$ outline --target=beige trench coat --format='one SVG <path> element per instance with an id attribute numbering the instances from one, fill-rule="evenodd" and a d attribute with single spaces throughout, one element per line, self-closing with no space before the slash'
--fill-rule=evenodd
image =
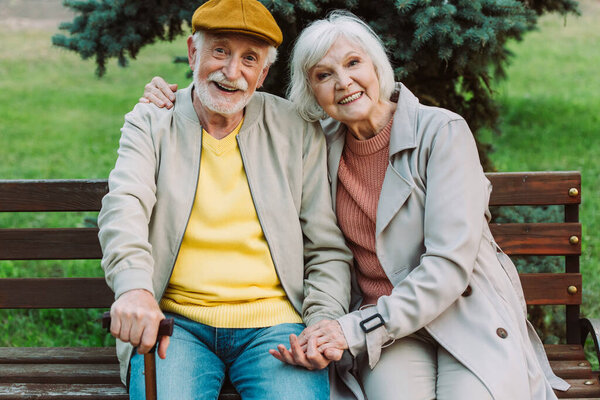
<path id="1" fill-rule="evenodd" d="M 491 187 L 482 170 L 473 136 L 463 118 L 446 110 L 420 105 L 417 99 L 405 86 L 398 84 L 399 96 L 391 133 L 389 162 L 378 204 L 376 226 L 376 250 L 380 263 L 394 287 L 391 295 L 381 297 L 375 307 L 355 311 L 339 319 L 353 356 L 367 351 L 370 368 L 376 368 L 382 345 L 392 339 L 406 336 L 423 328 L 440 344 L 479 378 L 497 400 L 556 399 L 552 387 L 566 391 L 569 385 L 552 373 L 541 343 L 531 325 L 527 322 L 525 302 L 517 271 L 510 260 L 495 243 L 488 226 L 489 217 L 488 204 Z M 360 388 L 349 371 L 353 361 L 346 355 L 331 373 L 338 376 L 332 382 L 332 399 L 349 398 L 363 398 Z M 332 194 L 335 203 L 338 165 L 344 144 L 344 131 L 334 124 L 323 123 L 328 139 L 328 160 Z M 381 315 L 385 324 L 367 334 L 360 327 L 360 322 L 377 313 Z M 373 326 L 380 319 L 374 319 L 368 326 Z"/>

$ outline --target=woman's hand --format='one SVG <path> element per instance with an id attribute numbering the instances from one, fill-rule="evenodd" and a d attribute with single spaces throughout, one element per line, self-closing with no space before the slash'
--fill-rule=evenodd
<path id="1" fill-rule="evenodd" d="M 174 91 L 176 93 L 178 85 L 176 84 L 168 84 L 162 77 L 156 76 L 149 83 L 145 85 L 144 94 L 139 100 L 140 103 L 151 103 L 160 108 L 166 107 L 168 109 L 172 108 L 175 97 Z"/>
<path id="2" fill-rule="evenodd" d="M 344 349 L 348 349 L 348 345 L 340 325 L 336 320 L 322 320 L 317 323 L 304 329 L 298 339 L 301 347 L 306 348 L 310 338 L 315 338 L 316 342 L 317 350 L 321 353 L 325 354 L 329 359 L 336 361 L 340 359 Z"/>
<path id="3" fill-rule="evenodd" d="M 290 348 L 288 349 L 282 344 L 278 346 L 276 350 L 270 349 L 270 354 L 281 361 L 293 365 L 302 366 L 310 370 L 318 369 L 322 369 L 328 366 L 330 362 L 340 360 L 343 354 L 344 349 L 349 348 L 340 326 L 338 322 L 333 320 L 323 320 L 312 326 L 305 328 L 298 338 L 296 335 L 290 335 Z"/>

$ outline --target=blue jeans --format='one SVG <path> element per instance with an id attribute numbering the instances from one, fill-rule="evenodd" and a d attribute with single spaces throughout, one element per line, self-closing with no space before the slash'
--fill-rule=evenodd
<path id="1" fill-rule="evenodd" d="M 329 385 L 327 369 L 319 371 L 312 371 L 282 363 L 268 353 L 268 349 L 275 349 L 277 345 L 289 343 L 289 336 L 292 332 L 297 335 L 305 328 L 303 324 L 282 324 L 270 327 L 245 329 L 216 328 L 201 324 L 175 314 L 168 314 L 176 320 L 165 361 L 156 356 L 157 382 L 158 400 L 217 399 L 227 372 L 233 385 L 244 400 L 310 400 L 329 399 Z M 130 399 L 138 400 L 145 399 L 143 356 L 135 352 L 131 360 L 130 369 Z"/>

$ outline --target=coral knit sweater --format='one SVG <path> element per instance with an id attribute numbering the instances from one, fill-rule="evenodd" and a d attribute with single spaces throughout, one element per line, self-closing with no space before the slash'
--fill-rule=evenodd
<path id="1" fill-rule="evenodd" d="M 388 165 L 390 133 L 393 118 L 376 136 L 365 140 L 357 140 L 350 132 L 346 132 L 345 146 L 339 163 L 336 202 L 336 211 L 339 225 L 355 258 L 358 284 L 363 294 L 363 305 L 375 304 L 380 296 L 390 294 L 393 287 L 385 273 L 377 257 L 375 247 L 375 233 L 377 206 L 386 171 Z"/>

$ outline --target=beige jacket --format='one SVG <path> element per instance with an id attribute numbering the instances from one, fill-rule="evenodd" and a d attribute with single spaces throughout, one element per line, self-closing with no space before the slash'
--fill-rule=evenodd
<path id="1" fill-rule="evenodd" d="M 351 255 L 337 226 L 331 203 L 327 174 L 325 140 L 319 125 L 301 120 L 288 101 L 265 93 L 255 93 L 245 110 L 245 118 L 238 136 L 238 142 L 256 211 L 268 244 L 279 279 L 291 303 L 309 325 L 323 318 L 336 318 L 348 312 Z M 102 266 L 109 286 L 115 291 L 115 299 L 128 290 L 142 288 L 150 291 L 159 301 L 168 283 L 188 221 L 197 188 L 201 153 L 201 127 L 193 107 L 190 87 L 177 92 L 175 108 L 168 110 L 140 103 L 125 118 L 116 165 L 109 177 L 109 193 L 104 197 L 99 219 L 99 237 L 103 252 Z M 117 351 L 121 366 L 121 378 L 125 383 L 132 347 L 118 341 Z"/>
<path id="2" fill-rule="evenodd" d="M 376 250 L 379 261 L 394 287 L 391 296 L 382 296 L 374 307 L 354 311 L 339 320 L 353 356 L 367 351 L 370 368 L 376 367 L 383 344 L 425 328 L 433 338 L 478 377 L 497 400 L 556 399 L 552 387 L 566 391 L 568 384 L 553 374 L 545 355 L 542 344 L 527 319 L 525 302 L 517 271 L 510 260 L 495 243 L 488 226 L 489 217 L 488 204 L 491 186 L 482 169 L 473 137 L 463 118 L 446 110 L 420 105 L 417 98 L 402 85 L 398 85 L 399 96 L 391 133 L 389 162 L 378 204 L 376 224 Z M 328 161 L 335 206 L 338 166 L 344 143 L 344 130 L 324 124 L 328 138 Z M 345 386 L 333 381 L 333 398 L 363 398 L 360 388 L 348 372 L 352 362 L 346 358 L 335 367 Z M 366 334 L 360 326 L 361 321 L 380 313 L 385 324 Z M 368 322 L 367 327 L 373 327 L 379 321 L 378 317 Z"/>

